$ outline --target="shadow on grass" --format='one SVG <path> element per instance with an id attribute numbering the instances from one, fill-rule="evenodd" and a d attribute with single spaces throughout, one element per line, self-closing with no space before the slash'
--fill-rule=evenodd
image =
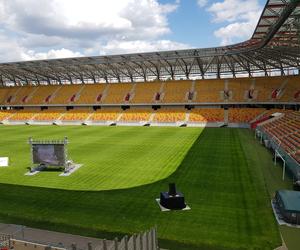
<path id="1" fill-rule="evenodd" d="M 217 193 L 221 187 L 217 187 L 209 182 L 211 171 L 218 171 L 218 169 L 210 169 L 199 168 L 199 163 L 210 165 L 213 161 L 213 153 L 209 153 L 216 143 L 212 138 L 218 139 L 226 129 L 204 129 L 195 141 L 178 168 L 171 176 L 158 182 L 134 188 L 104 191 L 70 191 L 44 188 L 28 187 L 0 184 L 0 195 L 1 199 L 0 216 L 2 222 L 20 224 L 38 228 L 109 239 L 127 234 L 137 233 L 158 225 L 160 247 L 172 249 L 234 249 L 223 247 L 220 240 L 211 236 L 209 231 L 203 233 L 201 213 L 199 214 L 201 205 L 205 203 L 205 199 L 209 200 L 212 191 Z M 167 191 L 169 182 L 176 182 L 178 189 L 185 194 L 187 203 L 191 206 L 192 210 L 184 212 L 179 211 L 167 213 L 161 213 L 155 201 L 161 191 Z M 244 249 L 245 242 L 241 243 L 235 242 L 236 249 Z M 211 237 L 209 245 L 206 240 L 200 238 L 204 235 Z M 226 229 L 226 226 L 220 230 Z"/>

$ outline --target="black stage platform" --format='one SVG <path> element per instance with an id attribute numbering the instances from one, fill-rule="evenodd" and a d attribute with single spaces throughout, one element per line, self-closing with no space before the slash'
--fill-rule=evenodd
<path id="1" fill-rule="evenodd" d="M 174 183 L 170 183 L 169 186 L 169 192 L 161 192 L 160 195 L 160 205 L 166 208 L 176 210 L 180 210 L 185 208 L 186 207 L 184 195 L 180 192 L 178 192 L 177 193 L 176 188 Z"/>

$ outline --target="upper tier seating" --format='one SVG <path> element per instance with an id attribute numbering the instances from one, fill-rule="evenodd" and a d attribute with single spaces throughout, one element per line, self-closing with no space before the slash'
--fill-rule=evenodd
<path id="1" fill-rule="evenodd" d="M 248 123 L 254 119 L 261 114 L 266 110 L 262 108 L 233 108 L 228 110 L 228 119 L 230 123 Z"/>
<path id="2" fill-rule="evenodd" d="M 272 101 L 275 102 L 280 100 L 284 94 L 284 89 L 288 83 L 287 78 L 283 77 L 276 77 L 272 78 L 259 78 L 255 79 L 255 88 L 257 91 L 257 101 L 262 102 L 268 102 Z"/>
<path id="3" fill-rule="evenodd" d="M 57 85 L 50 85 L 48 86 L 41 86 L 35 87 L 35 89 L 32 93 L 32 94 L 31 98 L 27 101 L 27 104 L 33 104 L 35 105 L 42 104 L 42 105 L 50 103 L 51 99 L 53 99 L 54 96 L 61 86 Z"/>
<path id="4" fill-rule="evenodd" d="M 220 108 L 194 108 L 196 109 L 192 109 L 190 113 L 189 120 L 191 122 L 224 122 L 224 110 Z"/>
<path id="5" fill-rule="evenodd" d="M 296 102 L 294 101 L 300 102 L 300 81 L 298 77 L 289 77 L 288 80 L 288 82 L 285 87 L 283 91 L 283 95 L 281 96 L 280 101 L 289 102 Z"/>
<path id="6" fill-rule="evenodd" d="M 158 81 L 142 83 L 79 84 L 57 85 L 30 87 L 10 87 L 0 88 L 0 105 L 70 105 L 88 104 L 92 105 L 103 104 L 126 104 L 181 103 L 240 103 L 248 102 L 252 103 L 259 102 L 296 102 L 300 103 L 300 76 L 286 76 L 284 77 L 237 78 L 239 79 L 198 80 Z"/>
<path id="7" fill-rule="evenodd" d="M 7 105 L 13 103 L 17 92 L 20 91 L 21 88 L 19 87 L 8 87 L 4 88 L 0 88 L 0 103 L 3 105 Z"/>
<path id="8" fill-rule="evenodd" d="M 12 104 L 20 104 L 24 105 L 28 103 L 28 102 L 32 96 L 32 93 L 37 89 L 30 86 L 26 86 L 24 87 L 19 87 L 17 91 L 15 91 L 12 95 L 12 97 L 9 103 Z"/>
<path id="9" fill-rule="evenodd" d="M 6 99 L 7 93 L 9 90 L 9 89 L 13 89 L 11 88 L 5 87 L 7 88 L 0 88 L 0 104 L 4 104 L 6 103 Z"/>
<path id="10" fill-rule="evenodd" d="M 76 85 L 66 85 L 60 86 L 60 87 L 50 100 L 50 103 L 53 104 L 66 104 L 75 103 L 78 98 L 79 98 L 80 92 L 85 86 L 85 85 L 78 84 Z"/>
<path id="11" fill-rule="evenodd" d="M 224 98 L 222 97 L 222 93 L 224 90 L 224 80 L 208 80 L 206 81 L 197 81 L 195 85 L 196 98 L 195 102 L 210 103 L 219 102 L 223 102 Z"/>
<path id="12" fill-rule="evenodd" d="M 144 83 L 137 83 L 134 92 L 134 96 L 131 102 L 132 103 L 154 103 L 155 101 L 155 97 L 156 93 L 159 93 L 161 88 L 162 84 L 161 82 L 148 82 Z"/>
<path id="13" fill-rule="evenodd" d="M 285 111 L 283 116 L 279 118 L 274 118 L 274 120 L 261 125 L 265 132 L 267 133 L 278 142 L 283 149 L 300 163 L 300 112 Z"/>
<path id="14" fill-rule="evenodd" d="M 186 110 L 184 109 L 174 109 L 168 108 L 170 109 L 164 108 L 163 108 L 156 111 L 153 120 L 155 122 L 161 122 L 165 123 L 172 122 L 181 122 L 185 121 L 186 117 Z"/>
<path id="15" fill-rule="evenodd" d="M 187 97 L 188 93 L 191 89 L 192 85 L 192 81 L 167 81 L 165 84 L 164 89 L 164 93 L 165 93 L 163 101 L 165 103 L 180 103 L 187 102 L 188 98 Z"/>
<path id="16" fill-rule="evenodd" d="M 251 94 L 247 93 L 251 90 L 251 82 L 247 80 L 248 81 L 244 81 L 244 79 L 231 79 L 227 81 L 228 85 L 228 90 L 229 90 L 231 94 L 231 98 L 230 102 L 241 102 L 250 101 L 251 99 Z"/>
<path id="17" fill-rule="evenodd" d="M 83 89 L 80 94 L 80 97 L 74 102 L 77 104 L 97 104 L 102 103 L 106 96 L 106 91 L 105 93 L 106 88 L 109 88 L 110 84 L 87 84 Z"/>
<path id="18" fill-rule="evenodd" d="M 106 98 L 103 101 L 103 103 L 108 104 L 116 104 L 129 102 L 131 98 L 130 99 L 131 90 L 133 89 L 134 85 L 135 84 L 127 83 L 121 83 L 119 84 L 110 84 L 110 85 L 108 89 Z M 129 97 L 127 101 L 126 98 L 126 97 L 129 93 Z"/>

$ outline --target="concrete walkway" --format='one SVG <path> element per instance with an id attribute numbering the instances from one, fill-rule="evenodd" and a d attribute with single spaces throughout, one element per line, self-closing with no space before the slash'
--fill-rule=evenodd
<path id="1" fill-rule="evenodd" d="M 76 249 L 88 249 L 88 243 L 91 243 L 93 249 L 99 250 L 103 248 L 103 240 L 95 238 L 79 236 L 80 235 L 75 235 L 44 230 L 36 229 L 19 225 L 9 224 L 4 224 L 0 223 L 0 234 L 6 234 L 11 235 L 14 239 L 27 241 L 37 243 L 59 247 L 63 247 L 68 249 L 72 249 L 72 244 L 76 244 Z M 107 246 L 108 250 L 113 244 L 113 241 L 106 241 Z"/>

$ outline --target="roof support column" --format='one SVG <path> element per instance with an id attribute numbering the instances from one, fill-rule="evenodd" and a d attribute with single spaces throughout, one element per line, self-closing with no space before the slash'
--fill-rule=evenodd
<path id="1" fill-rule="evenodd" d="M 220 56 L 215 56 L 214 58 L 216 63 L 216 67 L 217 71 L 216 70 L 217 78 L 218 79 L 222 78 L 221 77 L 220 73 L 221 71 L 221 61 L 219 57 Z"/>
<path id="2" fill-rule="evenodd" d="M 0 76 L 0 85 L 3 86 L 4 86 L 3 76 L 1 74 Z"/>
<path id="3" fill-rule="evenodd" d="M 16 80 L 15 76 L 13 76 L 13 81 L 15 86 L 18 86 L 18 84 Z"/>
<path id="4" fill-rule="evenodd" d="M 73 84 L 73 80 L 70 74 L 67 73 L 70 83 Z"/>
<path id="5" fill-rule="evenodd" d="M 92 79 L 95 85 L 96 81 L 95 75 L 91 75 L 93 76 Z"/>
<path id="6" fill-rule="evenodd" d="M 168 65 L 170 66 L 171 78 L 173 80 L 175 80 L 175 77 L 174 70 L 171 64 Z"/>
<path id="7" fill-rule="evenodd" d="M 82 74 L 80 74 L 80 79 L 82 84 L 85 84 L 85 82 Z"/>
<path id="8" fill-rule="evenodd" d="M 40 81 L 37 75 L 35 75 L 36 81 L 38 85 L 40 85 Z"/>
<path id="9" fill-rule="evenodd" d="M 247 68 L 249 76 L 249 78 L 252 77 L 251 66 L 250 68 L 250 64 L 247 60 Z"/>
<path id="10" fill-rule="evenodd" d="M 280 66 L 281 76 L 284 76 L 285 74 L 283 67 L 281 62 L 280 61 Z"/>
<path id="11" fill-rule="evenodd" d="M 26 85 L 29 85 L 30 83 L 28 79 L 27 78 L 26 76 L 25 79 Z"/>
<path id="12" fill-rule="evenodd" d="M 264 73 L 267 78 L 268 74 L 268 73 L 265 61 L 263 61 L 263 63 Z"/>
<path id="13" fill-rule="evenodd" d="M 203 64 L 198 56 L 197 58 L 196 56 L 196 60 L 201 74 L 201 78 L 204 79 L 204 75 L 205 73 L 203 68 Z"/>

